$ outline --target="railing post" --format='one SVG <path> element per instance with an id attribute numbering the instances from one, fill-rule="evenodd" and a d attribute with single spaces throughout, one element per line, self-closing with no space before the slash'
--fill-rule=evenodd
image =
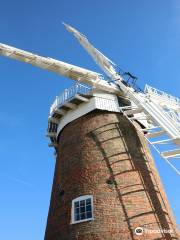
<path id="1" fill-rule="evenodd" d="M 55 104 L 57 107 L 58 103 L 58 96 L 56 96 L 56 104 Z"/>
<path id="2" fill-rule="evenodd" d="M 66 92 L 69 90 L 65 89 L 64 93 L 64 97 L 63 101 L 66 101 L 68 97 L 68 93 Z"/>
<path id="3" fill-rule="evenodd" d="M 79 93 L 78 92 L 78 89 L 79 85 L 80 84 L 76 83 L 75 88 L 75 94 Z"/>

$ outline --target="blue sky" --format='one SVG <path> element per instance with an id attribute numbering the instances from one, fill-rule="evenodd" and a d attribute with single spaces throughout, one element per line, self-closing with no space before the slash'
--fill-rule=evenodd
<path id="1" fill-rule="evenodd" d="M 0 0 L 1 11 L 0 24 L 0 42 L 4 43 L 46 56 L 48 56 L 96 71 L 101 72 L 91 59 L 70 34 L 66 31 L 61 23 L 66 22 L 77 28 L 88 37 L 95 46 L 122 68 L 139 77 L 138 83 L 142 88 L 146 83 L 179 97 L 180 87 L 180 69 L 179 65 L 180 53 L 180 1 L 176 0 L 153 0 L 149 1 L 139 0 L 135 1 L 129 0 L 94 1 L 44 0 L 18 0 L 14 1 L 8 0 Z M 45 136 L 46 132 L 49 108 L 55 97 L 67 87 L 71 85 L 72 81 L 54 74 L 4 57 L 0 57 L 0 129 L 1 133 L 0 144 L 0 189 L 1 193 L 0 204 L 0 239 L 11 240 L 38 240 L 43 239 L 48 211 L 55 162 L 52 149 L 48 149 L 48 140 Z M 158 155 L 154 153 L 155 160 L 172 208 L 178 222 L 180 226 L 180 206 L 179 202 L 180 190 L 179 185 L 180 179 Z"/>

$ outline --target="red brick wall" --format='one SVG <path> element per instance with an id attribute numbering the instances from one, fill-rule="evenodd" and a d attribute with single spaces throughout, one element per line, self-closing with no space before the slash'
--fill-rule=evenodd
<path id="1" fill-rule="evenodd" d="M 164 191 L 157 173 L 157 171 L 144 138 L 138 135 L 134 127 L 122 115 L 118 114 L 100 111 L 94 111 L 72 122 L 65 127 L 60 134 L 59 138 L 58 149 L 53 186 L 46 231 L 45 240 L 93 240 L 91 239 L 102 240 L 155 239 L 178 239 L 176 234 L 177 228 L 173 217 Z M 94 196 L 94 215 L 95 219 L 92 221 L 74 224 L 70 224 L 71 220 L 71 203 L 73 199 L 83 195 L 90 195 Z M 173 233 L 145 233 L 138 237 L 134 232 L 135 227 L 145 227 L 150 230 L 167 229 L 171 229 Z"/>

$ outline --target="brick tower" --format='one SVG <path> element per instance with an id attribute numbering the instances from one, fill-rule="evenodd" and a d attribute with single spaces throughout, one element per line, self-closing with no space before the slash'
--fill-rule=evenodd
<path id="1" fill-rule="evenodd" d="M 124 116 L 120 114 L 118 109 L 119 105 L 126 104 L 124 99 L 118 99 L 115 95 L 92 91 L 86 87 L 81 85 L 77 85 L 65 91 L 62 96 L 57 98 L 51 108 L 49 120 L 48 134 L 51 139 L 51 146 L 54 146 L 56 150 L 56 164 L 50 205 L 45 236 L 45 240 L 90 240 L 94 239 L 98 240 L 159 239 L 179 239 L 178 230 L 170 209 L 169 204 L 147 144 L 143 136 L 139 135 L 135 128 Z"/>

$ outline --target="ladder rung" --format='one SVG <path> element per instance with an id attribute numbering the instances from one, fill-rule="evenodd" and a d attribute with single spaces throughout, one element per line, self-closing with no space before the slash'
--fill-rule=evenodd
<path id="1" fill-rule="evenodd" d="M 166 158 L 170 158 L 180 156 L 180 149 L 173 149 L 175 150 L 166 151 L 161 153 L 161 156 Z"/>
<path id="2" fill-rule="evenodd" d="M 130 120 L 140 120 L 138 121 L 142 120 L 146 120 L 151 118 L 148 116 L 135 116 L 133 117 L 129 117 Z"/>
<path id="3" fill-rule="evenodd" d="M 123 113 L 126 115 L 130 115 L 140 113 L 142 112 L 142 109 L 140 108 L 135 109 L 133 110 L 134 109 L 129 110 L 125 110 Z"/>
<path id="4" fill-rule="evenodd" d="M 123 106 L 125 107 L 120 107 L 120 110 L 131 110 L 132 108 L 132 106 Z"/>
<path id="5" fill-rule="evenodd" d="M 149 138 L 160 136 L 164 134 L 165 133 L 167 133 L 163 130 L 159 130 L 161 131 L 158 131 L 146 134 L 146 137 Z"/>
<path id="6" fill-rule="evenodd" d="M 173 139 L 165 139 L 163 140 L 162 140 L 151 142 L 152 145 L 159 144 L 165 144 L 169 142 L 173 141 Z"/>
<path id="7" fill-rule="evenodd" d="M 156 127 L 151 127 L 142 129 L 143 132 L 145 132 L 159 128 L 161 127 L 159 126 L 154 126 Z"/>

